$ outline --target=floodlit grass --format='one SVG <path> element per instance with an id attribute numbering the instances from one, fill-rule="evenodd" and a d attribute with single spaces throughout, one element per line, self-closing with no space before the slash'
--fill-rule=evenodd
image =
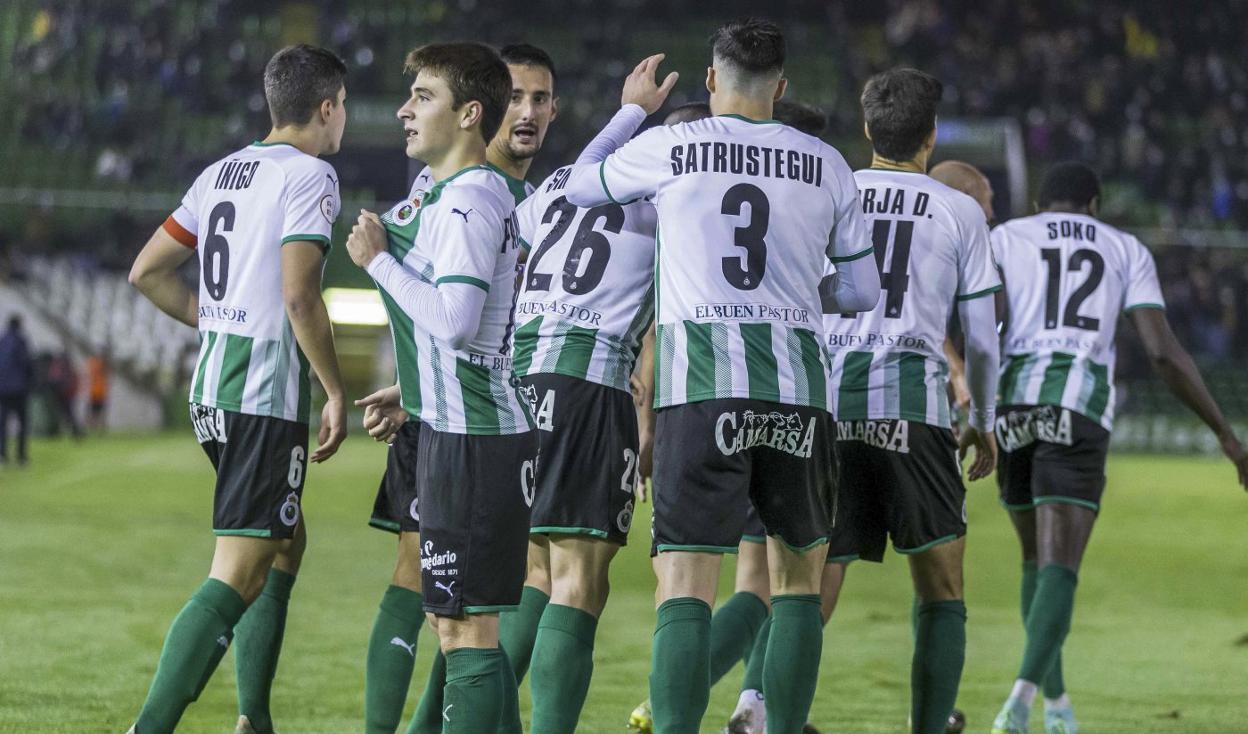
<path id="1" fill-rule="evenodd" d="M 146 693 L 167 625 L 207 572 L 211 551 L 211 469 L 189 432 L 92 440 L 82 443 L 36 441 L 30 469 L 0 469 L 0 732 L 124 732 Z M 1248 730 L 1248 643 L 1248 497 L 1233 486 L 1230 466 L 1205 459 L 1119 456 L 1110 461 L 1110 487 L 1080 582 L 1074 628 L 1064 652 L 1067 683 L 1085 732 L 1227 732 Z M 362 730 L 364 659 L 369 631 L 393 565 L 394 537 L 366 527 L 385 452 L 356 434 L 330 464 L 311 468 L 304 501 L 311 541 L 294 597 L 274 695 L 275 720 L 283 733 L 346 732 Z M 827 732 L 904 732 L 908 707 L 910 590 L 905 561 L 891 555 L 884 565 L 854 565 L 838 613 L 826 633 L 821 680 L 811 719 Z M 969 649 L 960 700 L 972 732 L 985 733 L 1015 674 L 1023 645 L 1017 598 L 1019 560 L 1015 540 L 990 481 L 971 487 L 967 572 Z M 638 513 L 632 544 L 619 556 L 612 571 L 612 598 L 599 630 L 594 676 L 581 731 L 620 733 L 629 710 L 646 695 L 654 588 L 648 557 L 648 505 Z M 233 662 L 228 656 L 198 703 L 189 710 L 180 732 L 230 732 L 235 718 Z M 736 699 L 740 667 L 715 687 L 703 732 L 718 732 Z M 422 630 L 409 713 L 422 689 L 434 640 Z M 731 559 L 723 573 L 724 593 L 731 591 Z"/>

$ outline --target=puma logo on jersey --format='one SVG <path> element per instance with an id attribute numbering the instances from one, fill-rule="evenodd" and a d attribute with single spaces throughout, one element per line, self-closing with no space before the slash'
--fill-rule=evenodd
<path id="1" fill-rule="evenodd" d="M 396 646 L 400 647 L 409 653 L 413 658 L 415 655 L 415 643 L 408 644 L 399 637 L 396 636 L 391 639 L 390 644 Z"/>
<path id="2" fill-rule="evenodd" d="M 475 210 L 471 208 L 468 210 L 466 212 L 454 207 L 451 209 L 452 213 L 461 215 L 464 219 L 465 224 L 468 219 L 468 214 Z"/>
<path id="3" fill-rule="evenodd" d="M 435 581 L 435 587 L 444 591 L 445 591 L 448 597 L 453 595 L 452 588 L 456 582 L 452 580 L 448 584 L 444 584 L 439 581 Z"/>
<path id="4" fill-rule="evenodd" d="M 335 187 L 338 186 L 338 181 L 331 176 L 331 175 L 327 173 L 326 176 Z"/>

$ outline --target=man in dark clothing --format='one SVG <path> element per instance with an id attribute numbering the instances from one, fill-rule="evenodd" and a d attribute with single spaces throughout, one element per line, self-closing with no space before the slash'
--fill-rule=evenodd
<path id="1" fill-rule="evenodd" d="M 8 459 L 7 445 L 8 429 L 11 414 L 16 418 L 18 426 L 17 433 L 17 462 L 22 465 L 27 463 L 28 403 L 33 380 L 33 364 L 28 343 L 22 331 L 20 316 L 14 315 L 9 320 L 7 329 L 0 338 L 0 463 L 6 463 Z"/>

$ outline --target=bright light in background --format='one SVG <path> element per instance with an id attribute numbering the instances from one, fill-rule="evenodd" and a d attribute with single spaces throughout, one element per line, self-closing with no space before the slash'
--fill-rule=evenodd
<path id="1" fill-rule="evenodd" d="M 384 326 L 388 324 L 388 319 L 378 291 L 371 289 L 337 288 L 328 288 L 323 294 L 331 321 L 338 324 L 369 326 Z"/>

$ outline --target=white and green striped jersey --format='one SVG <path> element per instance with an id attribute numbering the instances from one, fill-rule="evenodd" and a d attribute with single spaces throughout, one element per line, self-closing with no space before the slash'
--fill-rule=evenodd
<path id="1" fill-rule="evenodd" d="M 618 149 L 601 164 L 599 172 L 604 194 L 617 204 L 653 194 L 658 216 L 656 267 L 657 292 L 656 408 L 720 398 L 747 398 L 827 409 L 828 363 L 822 339 L 822 309 L 819 287 L 826 262 L 866 256 L 872 247 L 862 217 L 853 175 L 840 153 L 821 141 L 775 121 L 757 121 L 734 115 L 722 115 L 688 123 L 652 128 Z"/>
<path id="2" fill-rule="evenodd" d="M 992 231 L 992 247 L 1004 279 L 1008 301 L 1008 327 L 1005 335 L 999 395 L 1000 405 L 1055 405 L 1077 412 L 1112 430 L 1114 395 L 1115 333 L 1120 314 L 1139 308 L 1165 308 L 1153 257 L 1137 238 L 1085 214 L 1048 212 L 1009 221 Z"/>
<path id="3" fill-rule="evenodd" d="M 297 343 L 285 309 L 282 284 L 281 249 L 286 242 L 314 241 L 328 250 L 332 225 L 341 208 L 334 167 L 287 144 L 269 145 L 257 142 L 207 167 L 186 194 L 180 207 L 165 222 L 164 229 L 185 245 L 197 249 L 200 264 L 199 325 L 202 341 L 190 391 L 191 402 L 231 411 L 306 423 L 309 417 L 310 398 L 309 365 Z"/>
<path id="4" fill-rule="evenodd" d="M 517 197 L 507 176 L 488 164 L 466 168 L 430 186 L 417 198 L 402 200 L 380 217 L 388 234 L 388 251 L 408 272 L 434 287 L 446 283 L 470 284 L 488 293 L 477 332 L 461 350 L 429 334 L 410 318 L 384 289 L 379 289 L 389 317 L 395 347 L 399 385 L 404 408 L 434 430 L 475 435 L 515 434 L 532 430 L 531 416 L 512 385 L 512 370 L 509 343 L 515 287 L 515 269 L 519 249 L 514 210 Z"/>
<path id="5" fill-rule="evenodd" d="M 832 359 L 832 412 L 838 421 L 901 419 L 947 428 L 951 422 L 947 394 L 948 368 L 943 347 L 955 302 L 988 296 L 1002 288 L 990 248 L 988 227 L 982 210 L 972 198 L 920 173 L 867 168 L 855 173 L 865 218 L 872 235 L 874 254 L 881 273 L 881 298 L 873 310 L 864 313 L 823 316 L 827 342 Z"/>
<path id="6" fill-rule="evenodd" d="M 516 210 L 522 247 L 530 251 L 517 302 L 513 352 L 515 373 L 519 377 L 537 373 L 560 374 L 627 391 L 642 336 L 653 316 L 654 247 L 657 215 L 651 203 L 639 200 L 625 205 L 611 203 L 587 209 L 571 205 L 562 194 L 571 168 L 567 166 L 556 171 Z"/>

